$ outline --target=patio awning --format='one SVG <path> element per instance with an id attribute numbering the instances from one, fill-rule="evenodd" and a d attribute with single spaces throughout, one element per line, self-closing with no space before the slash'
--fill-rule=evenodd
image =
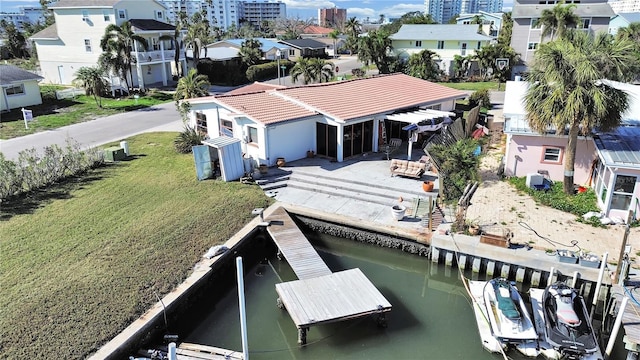
<path id="1" fill-rule="evenodd" d="M 451 112 L 429 109 L 422 109 L 401 113 L 391 114 L 386 116 L 387 119 L 397 121 L 409 123 L 410 124 L 402 128 L 404 130 L 411 131 L 415 130 L 426 131 L 434 131 L 442 127 L 443 125 L 451 122 L 451 117 L 456 115 Z M 440 118 L 444 120 L 438 122 L 435 120 Z"/>

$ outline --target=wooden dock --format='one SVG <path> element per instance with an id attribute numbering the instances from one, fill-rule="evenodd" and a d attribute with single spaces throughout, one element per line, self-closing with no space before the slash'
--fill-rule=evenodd
<path id="1" fill-rule="evenodd" d="M 177 360 L 240 360 L 244 359 L 242 352 L 238 352 L 205 345 L 186 343 L 181 343 L 176 349 Z"/>
<path id="2" fill-rule="evenodd" d="M 279 296 L 279 301 L 287 310 L 299 331 L 298 341 L 301 345 L 306 343 L 306 332 L 310 326 L 362 317 L 374 314 L 378 316 L 379 325 L 385 326 L 385 313 L 392 310 L 391 305 L 360 269 L 356 268 L 309 279 L 288 282 L 276 284 L 276 291 Z"/>
<path id="3" fill-rule="evenodd" d="M 635 303 L 634 300 L 630 298 L 626 306 L 622 319 L 622 326 L 624 329 L 624 335 L 623 340 L 625 344 L 625 348 L 631 351 L 636 351 L 640 350 L 640 306 Z M 625 296 L 629 297 L 627 291 L 633 292 L 636 284 L 638 283 L 638 279 L 634 279 L 634 285 L 626 287 L 616 284 L 612 285 L 611 295 L 618 301 L 617 308 L 618 310 L 622 301 Z M 631 293 L 636 297 L 638 293 Z M 613 323 L 614 319 L 611 320 Z"/>
<path id="4" fill-rule="evenodd" d="M 300 280 L 313 278 L 328 275 L 332 273 L 289 215 L 284 208 L 280 207 L 273 212 L 266 220 L 271 223 L 267 228 L 268 232 L 274 241 L 280 252 L 286 259 L 296 275 Z"/>

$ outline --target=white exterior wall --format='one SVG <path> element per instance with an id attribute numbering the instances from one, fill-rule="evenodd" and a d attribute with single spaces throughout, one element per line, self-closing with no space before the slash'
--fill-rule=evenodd
<path id="1" fill-rule="evenodd" d="M 4 87 L 2 88 L 2 92 L 0 95 L 0 109 L 1 111 L 24 107 L 41 104 L 42 100 L 39 86 L 37 81 L 34 80 L 23 83 L 24 87 L 24 94 L 7 96 Z"/>
<path id="2" fill-rule="evenodd" d="M 306 118 L 303 120 L 292 121 L 268 126 L 265 130 L 265 134 L 268 138 L 267 146 L 265 150 L 268 151 L 267 157 L 264 162 L 270 166 L 275 164 L 278 157 L 284 157 L 286 161 L 292 161 L 305 158 L 308 150 L 316 151 L 316 121 L 320 121 L 321 117 L 314 119 Z"/>
<path id="3" fill-rule="evenodd" d="M 444 45 L 443 49 L 438 49 L 437 46 L 438 40 L 421 40 L 421 46 L 415 46 L 417 40 L 392 40 L 392 46 L 395 53 L 401 58 L 407 60 L 412 54 L 416 54 L 424 50 L 429 50 L 439 55 L 443 72 L 444 71 L 449 73 L 452 66 L 451 62 L 453 61 L 455 55 L 464 56 L 475 55 L 478 48 L 479 41 L 476 40 L 470 41 L 461 40 L 457 41 L 444 41 Z M 480 48 L 489 45 L 490 41 L 480 41 Z M 467 44 L 465 55 L 462 54 L 462 42 Z"/>

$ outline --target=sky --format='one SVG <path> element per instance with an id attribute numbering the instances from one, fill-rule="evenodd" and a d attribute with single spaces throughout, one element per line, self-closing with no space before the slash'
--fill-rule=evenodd
<path id="1" fill-rule="evenodd" d="M 424 11 L 425 7 L 423 0 L 398 0 L 394 1 L 382 0 L 280 0 L 286 4 L 287 12 L 287 17 L 298 17 L 302 19 L 317 18 L 317 10 L 320 8 L 331 8 L 335 7 L 340 8 L 347 9 L 347 17 L 355 17 L 359 19 L 364 19 L 368 17 L 372 20 L 379 19 L 380 14 L 384 14 L 386 18 L 393 18 L 398 17 L 408 12 L 417 11 Z M 18 12 L 21 6 L 39 6 L 39 0 L 0 0 L 0 12 Z M 505 6 L 510 6 L 511 1 L 505 1 Z"/>

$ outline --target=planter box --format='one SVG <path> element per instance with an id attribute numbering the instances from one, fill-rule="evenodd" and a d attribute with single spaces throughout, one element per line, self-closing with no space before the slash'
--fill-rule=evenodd
<path id="1" fill-rule="evenodd" d="M 577 264 L 578 260 L 578 258 L 575 252 L 567 250 L 557 250 L 557 254 L 556 255 L 559 261 L 563 263 L 576 264 Z"/>
<path id="2" fill-rule="evenodd" d="M 482 234 L 480 238 L 480 243 L 481 243 L 507 248 L 509 247 L 509 240 L 502 236 L 493 235 L 489 234 Z"/>
<path id="3" fill-rule="evenodd" d="M 601 262 L 599 257 L 594 255 L 594 256 L 579 257 L 579 264 L 582 266 L 592 268 L 599 268 L 600 266 L 600 262 Z"/>

